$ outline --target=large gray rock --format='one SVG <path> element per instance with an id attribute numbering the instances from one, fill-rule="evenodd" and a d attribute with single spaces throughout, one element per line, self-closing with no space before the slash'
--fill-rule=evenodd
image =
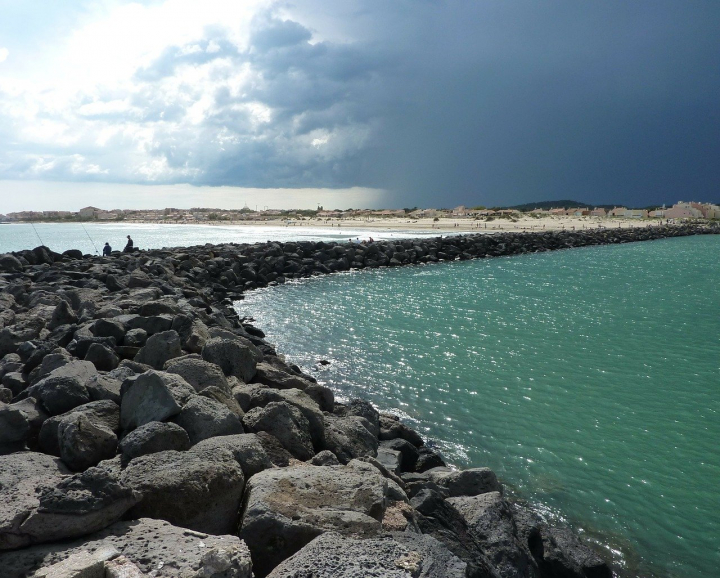
<path id="1" fill-rule="evenodd" d="M 46 484 L 57 483 L 71 473 L 59 459 L 43 454 L 32 452 L 20 452 L 0 457 L 0 550 L 19 548 L 29 544 L 32 538 L 21 531 L 20 526 L 32 511 L 36 510 L 39 505 L 38 490 Z"/>
<path id="2" fill-rule="evenodd" d="M 402 471 L 409 472 L 413 472 L 419 457 L 419 453 L 416 447 L 406 440 L 399 438 L 391 440 L 380 441 L 380 447 L 389 450 L 397 451 L 401 454 L 400 466 Z"/>
<path id="3" fill-rule="evenodd" d="M 39 504 L 20 525 L 20 532 L 29 538 L 30 544 L 77 537 L 98 531 L 117 521 L 131 507 L 137 502 L 139 496 L 128 487 L 117 479 L 116 475 L 102 468 L 91 468 L 86 471 L 63 479 L 55 484 L 46 484 L 39 490 Z"/>
<path id="4" fill-rule="evenodd" d="M 92 363 L 99 371 L 110 371 L 116 368 L 120 362 L 120 358 L 116 355 L 114 351 L 105 345 L 100 343 L 94 343 L 90 345 L 84 359 L 84 360 Z"/>
<path id="5" fill-rule="evenodd" d="M 191 447 L 190 439 L 186 431 L 176 423 L 150 422 L 135 429 L 122 439 L 118 447 L 123 459 L 126 463 L 135 458 L 144 455 L 168 450 L 185 451 Z"/>
<path id="6" fill-rule="evenodd" d="M 364 578 L 372 576 L 387 578 L 465 578 L 467 565 L 432 537 L 408 533 L 395 533 L 372 539 L 359 539 L 329 532 L 315 539 L 269 573 L 268 578 Z"/>
<path id="7" fill-rule="evenodd" d="M 32 392 L 30 394 L 38 399 L 42 404 L 49 415 L 59 415 L 91 401 L 89 392 L 83 383 L 75 377 L 69 376 L 50 376 L 45 378 L 31 388 Z"/>
<path id="8" fill-rule="evenodd" d="M 91 331 L 96 337 L 113 337 L 118 344 L 121 343 L 125 335 L 126 331 L 124 324 L 116 319 L 98 319 L 92 324 Z"/>
<path id="9" fill-rule="evenodd" d="M 82 414 L 76 414 L 60 422 L 58 429 L 58 438 L 60 450 L 60 457 L 69 468 L 75 471 L 81 471 L 96 465 L 101 461 L 115 456 L 117 447 L 117 437 L 113 431 L 92 421 Z"/>
<path id="10" fill-rule="evenodd" d="M 196 396 L 187 402 L 181 411 L 175 418 L 175 422 L 187 431 L 191 443 L 195 444 L 206 439 L 217 436 L 240 434 L 244 433 L 243 425 L 238 416 L 225 405 L 213 399 L 202 396 Z"/>
<path id="11" fill-rule="evenodd" d="M 370 402 L 356 398 L 351 400 L 346 404 L 338 404 L 334 413 L 342 417 L 356 416 L 361 417 L 366 419 L 369 430 L 376 438 L 380 434 L 379 413 Z"/>
<path id="12" fill-rule="evenodd" d="M 448 498 L 447 502 L 457 510 L 466 522 L 473 536 L 490 562 L 502 578 L 516 578 L 539 577 L 540 573 L 536 563 L 528 549 L 519 540 L 511 508 L 499 492 L 490 492 L 479 495 Z"/>
<path id="13" fill-rule="evenodd" d="M 116 550 L 140 569 L 144 575 L 159 578 L 252 578 L 252 572 L 249 550 L 243 541 L 233 535 L 214 536 L 175 526 L 163 520 L 141 519 L 130 521 L 118 522 L 101 531 L 82 539 L 42 545 L 4 554 L 2 560 L 3 578 L 26 578 L 38 570 L 81 553 L 99 554 L 108 550 Z"/>
<path id="14" fill-rule="evenodd" d="M 314 448 L 318 450 L 323 448 L 325 440 L 325 423 L 323 414 L 317 403 L 302 391 L 294 388 L 290 389 L 280 390 L 265 387 L 254 389 L 251 393 L 249 403 L 249 408 L 262 407 L 266 406 L 272 402 L 285 402 L 297 408 L 307 420 L 309 425 L 309 432 L 311 436 Z"/>
<path id="15" fill-rule="evenodd" d="M 382 413 L 379 417 L 379 425 L 380 429 L 379 436 L 379 440 L 389 440 L 399 438 L 405 439 L 417 447 L 423 446 L 423 441 L 419 434 L 401 422 L 397 416 Z"/>
<path id="16" fill-rule="evenodd" d="M 125 326 L 129 329 L 143 329 L 148 336 L 152 335 L 170 330 L 172 325 L 173 319 L 171 315 L 164 314 L 162 315 L 144 317 L 138 316 L 129 319 Z"/>
<path id="17" fill-rule="evenodd" d="M 366 428 L 367 420 L 359 416 L 339 417 L 329 414 L 325 414 L 325 448 L 333 452 L 342 463 L 347 463 L 353 459 L 366 456 L 375 457 L 378 449 L 378 439 Z"/>
<path id="18" fill-rule="evenodd" d="M 206 342 L 202 350 L 202 355 L 203 359 L 220 367 L 226 376 L 234 376 L 246 383 L 250 381 L 256 374 L 256 361 L 250 348 L 240 343 L 239 341 L 220 338 L 212 338 Z"/>
<path id="19" fill-rule="evenodd" d="M 195 393 L 194 389 L 180 377 L 176 375 L 158 371 L 150 370 L 138 376 L 123 395 L 121 406 L 121 428 L 127 431 L 152 421 L 164 421 L 180 413 L 181 409 Z"/>
<path id="20" fill-rule="evenodd" d="M 497 492 L 502 493 L 502 486 L 498 480 L 494 472 L 488 468 L 473 468 L 471 469 L 449 472 L 439 472 L 431 471 L 427 472 L 431 480 L 447 490 L 450 497 L 467 496 L 473 496 L 489 492 Z"/>
<path id="21" fill-rule="evenodd" d="M 257 363 L 257 373 L 254 378 L 255 382 L 279 389 L 287 389 L 294 388 L 302 390 L 306 389 L 312 383 L 294 374 L 285 372 L 266 362 Z"/>
<path id="22" fill-rule="evenodd" d="M 209 337 L 207 325 L 198 320 L 193 320 L 188 316 L 180 314 L 174 317 L 171 328 L 179 333 L 181 340 L 183 349 L 192 353 L 200 353 L 202 349 Z"/>
<path id="23" fill-rule="evenodd" d="M 561 576 L 565 578 L 612 578 L 613 574 L 608 564 L 594 551 L 585 544 L 570 529 L 559 527 L 550 527 L 534 512 L 524 505 L 515 503 L 511 505 L 518 537 L 524 548 L 532 554 L 543 576 Z"/>
<path id="24" fill-rule="evenodd" d="M 146 517 L 159 518 L 184 527 L 199 531 L 217 534 L 232 532 L 237 528 L 239 508 L 244 485 L 244 476 L 241 468 L 230 452 L 217 449 L 213 451 L 190 451 L 186 452 L 164 451 L 135 458 L 128 465 L 121 475 L 121 481 L 142 494 L 142 500 L 129 512 L 129 516 L 135 518 Z"/>
<path id="25" fill-rule="evenodd" d="M 108 374 L 99 374 L 94 376 L 86 383 L 86 387 L 92 400 L 94 401 L 105 400 L 110 400 L 119 405 L 121 400 L 120 394 L 122 381 L 115 378 Z"/>
<path id="26" fill-rule="evenodd" d="M 136 500 L 136 496 L 109 472 L 94 467 L 81 474 L 68 477 L 69 472 L 58 458 L 36 453 L 17 453 L 0 457 L 0 550 L 18 548 L 34 543 L 73 537 L 96 531 L 116 521 Z"/>
<path id="27" fill-rule="evenodd" d="M 245 413 L 233 395 L 226 390 L 214 386 L 210 386 L 200 391 L 199 395 L 212 399 L 226 406 L 229 410 L 240 418 L 244 417 Z"/>
<path id="28" fill-rule="evenodd" d="M 39 447 L 43 452 L 60 457 L 59 428 L 60 424 L 79 415 L 85 416 L 94 425 L 117 433 L 119 426 L 120 407 L 111 400 L 100 400 L 91 402 L 75 408 L 64 414 L 52 417 L 44 421 L 40 430 L 38 441 Z"/>
<path id="29" fill-rule="evenodd" d="M 147 341 L 134 358 L 134 361 L 146 364 L 160 371 L 166 362 L 171 359 L 181 356 L 182 352 L 179 335 L 175 331 L 171 330 L 154 334 Z"/>
<path id="30" fill-rule="evenodd" d="M 346 535 L 375 536 L 381 532 L 380 521 L 384 515 L 387 489 L 387 480 L 371 468 L 365 472 L 342 466 L 327 467 L 323 466 L 300 465 L 285 468 L 264 470 L 248 480 L 245 502 L 245 507 L 240 534 L 250 548 L 256 573 L 262 576 L 325 531 L 335 531 Z"/>
<path id="31" fill-rule="evenodd" d="M 78 406 L 91 401 L 86 385 L 93 376 L 97 375 L 97 371 L 91 362 L 84 361 L 70 361 L 53 370 L 46 376 L 28 389 L 28 395 L 35 397 L 40 401 L 50 415 L 58 415 L 66 412 Z"/>
<path id="32" fill-rule="evenodd" d="M 249 433 L 248 434 L 232 435 L 211 438 L 202 441 L 194 446 L 193 451 L 200 451 L 212 454 L 216 449 L 229 450 L 242 469 L 246 479 L 264 470 L 274 466 L 257 434 Z"/>
<path id="33" fill-rule="evenodd" d="M 227 380 L 223 372 L 218 365 L 203 360 L 195 356 L 185 356 L 168 361 L 165 365 L 164 371 L 179 375 L 198 392 L 208 387 L 214 386 L 225 390 L 230 391 Z"/>
<path id="34" fill-rule="evenodd" d="M 313 457 L 314 452 L 309 423 L 300 410 L 296 407 L 286 402 L 272 402 L 264 407 L 256 407 L 245 414 L 243 422 L 247 430 L 254 433 L 265 431 L 274 436 L 288 452 L 298 459 L 304 461 Z"/>
<path id="35" fill-rule="evenodd" d="M 77 317 L 68 303 L 62 299 L 54 309 L 50 322 L 48 325 L 48 329 L 53 330 L 60 326 L 77 323 Z"/>
<path id="36" fill-rule="evenodd" d="M 147 333 L 144 329 L 138 328 L 129 330 L 125 335 L 123 342 L 124 346 L 135 347 L 142 347 L 146 342 L 148 337 Z"/>
<path id="37" fill-rule="evenodd" d="M 29 437 L 30 431 L 30 425 L 27 414 L 19 408 L 4 403 L 0 403 L 0 446 L 8 444 L 14 444 L 19 442 L 23 442 Z"/>

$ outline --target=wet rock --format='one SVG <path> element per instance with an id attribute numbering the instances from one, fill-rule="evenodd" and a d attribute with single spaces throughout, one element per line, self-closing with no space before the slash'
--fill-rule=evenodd
<path id="1" fill-rule="evenodd" d="M 168 450 L 185 451 L 191 447 L 189 436 L 183 428 L 176 424 L 153 421 L 138 427 L 123 438 L 118 447 L 124 462 L 128 462 L 136 457 Z"/>
<path id="2" fill-rule="evenodd" d="M 336 531 L 345 535 L 374 536 L 381 532 L 381 521 L 385 508 L 386 481 L 381 475 L 369 473 L 362 474 L 351 468 L 302 465 L 260 472 L 249 480 L 246 495 L 246 504 L 240 534 L 250 548 L 256 573 L 262 576 L 325 531 Z"/>
<path id="3" fill-rule="evenodd" d="M 134 361 L 148 365 L 156 369 L 161 370 L 166 362 L 173 358 L 180 357 L 182 354 L 179 337 L 176 331 L 171 330 L 152 335 L 134 358 Z"/>
<path id="4" fill-rule="evenodd" d="M 311 383 L 308 381 L 296 375 L 282 371 L 265 362 L 257 363 L 257 373 L 254 378 L 255 382 L 279 389 L 287 389 L 294 388 L 302 390 L 306 389 Z"/>
<path id="5" fill-rule="evenodd" d="M 474 496 L 489 492 L 498 492 L 502 495 L 502 486 L 499 482 L 494 472 L 488 468 L 473 468 L 465 470 L 449 472 L 428 472 L 430 479 L 448 491 L 450 497 L 465 496 Z"/>
<path id="6" fill-rule="evenodd" d="M 271 402 L 267 406 L 254 408 L 245 414 L 243 422 L 248 431 L 255 433 L 265 431 L 277 438 L 285 449 L 298 459 L 303 461 L 311 458 L 314 454 L 312 439 L 310 435 L 310 425 L 301 411 L 296 407 L 286 402 Z"/>
<path id="7" fill-rule="evenodd" d="M 217 436 L 231 435 L 244 433 L 243 425 L 238 416 L 227 408 L 227 406 L 213 399 L 202 396 L 195 396 L 186 403 L 179 414 L 173 420 L 186 431 L 193 445 L 205 439 Z"/>
<path id="8" fill-rule="evenodd" d="M 440 467 L 446 467 L 446 464 L 440 455 L 433 450 L 425 446 L 418 448 L 418 459 L 415 466 L 415 472 L 424 472 L 433 468 Z"/>
<path id="9" fill-rule="evenodd" d="M 250 381 L 255 375 L 256 371 L 256 361 L 250 349 L 236 341 L 232 341 L 220 338 L 213 338 L 208 340 L 202 350 L 202 356 L 205 361 L 218 365 L 226 376 L 234 376 L 246 383 Z"/>
<path id="10" fill-rule="evenodd" d="M 448 498 L 447 502 L 461 514 L 473 536 L 490 562 L 502 578 L 524 578 L 530 576 L 541 576 L 533 557 L 518 538 L 511 508 L 498 492 L 489 492 L 479 495 Z"/>
<path id="11" fill-rule="evenodd" d="M 131 461 L 121 475 L 121 481 L 142 494 L 142 500 L 128 513 L 131 518 L 149 517 L 163 519 L 175 524 L 194 530 L 216 534 L 233 532 L 237 528 L 239 507 L 244 486 L 244 478 L 242 470 L 230 452 L 217 449 L 213 452 L 193 451 L 182 452 L 164 451 L 138 457 Z"/>
<path id="12" fill-rule="evenodd" d="M 144 575 L 160 578 L 178 578 L 182 577 L 203 578 L 252 578 L 250 555 L 247 547 L 238 537 L 231 535 L 214 536 L 175 526 L 162 520 L 141 519 L 130 521 L 118 522 L 99 532 L 85 538 L 66 542 L 34 546 L 23 550 L 3 554 L 3 564 L 7 578 L 24 578 L 32 575 L 38 569 L 67 559 L 80 553 L 120 552 L 125 558 L 137 566 Z"/>
<path id="13" fill-rule="evenodd" d="M 397 417 L 386 414 L 380 414 L 379 419 L 380 432 L 378 436 L 380 440 L 390 440 L 399 438 L 407 440 L 415 446 L 419 447 L 423 445 L 423 441 L 419 434 L 401 422 Z"/>
<path id="14" fill-rule="evenodd" d="M 398 451 L 401 454 L 400 467 L 402 471 L 411 472 L 415 470 L 415 467 L 419 457 L 419 453 L 415 446 L 409 442 L 401 438 L 397 438 L 392 440 L 387 440 L 380 442 L 380 446 L 385 449 Z"/>
<path id="15" fill-rule="evenodd" d="M 154 421 L 164 421 L 180 413 L 183 406 L 195 393 L 193 388 L 177 375 L 158 371 L 150 370 L 138 376 L 123 395 L 121 406 L 121 429 L 128 431 L 146 423 Z"/>

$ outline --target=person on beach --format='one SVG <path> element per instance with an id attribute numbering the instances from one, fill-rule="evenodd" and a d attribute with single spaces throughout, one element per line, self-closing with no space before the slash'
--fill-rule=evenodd
<path id="1" fill-rule="evenodd" d="M 112 250 L 111 245 L 110 247 L 109 242 L 106 242 L 103 248 L 103 256 L 108 256 L 111 254 Z"/>
<path id="2" fill-rule="evenodd" d="M 134 248 L 134 244 L 132 239 L 130 235 L 128 235 L 127 238 L 128 240 L 126 245 L 124 248 L 124 252 L 132 252 Z"/>

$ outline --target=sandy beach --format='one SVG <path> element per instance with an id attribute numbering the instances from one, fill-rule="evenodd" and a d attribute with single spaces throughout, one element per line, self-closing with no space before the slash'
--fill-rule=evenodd
<path id="1" fill-rule="evenodd" d="M 457 218 L 442 218 L 437 221 L 430 219 L 378 218 L 361 218 L 331 219 L 317 218 L 289 221 L 277 219 L 237 221 L 192 221 L 184 224 L 253 227 L 279 227 L 346 228 L 355 230 L 360 229 L 384 231 L 428 231 L 435 230 L 439 233 L 455 233 L 533 232 L 559 230 L 626 229 L 652 227 L 666 224 L 666 220 L 654 219 L 643 219 L 588 217 L 550 216 L 536 218 L 527 216 L 523 216 L 514 220 L 498 218 L 491 221 Z M 165 223 L 178 224 L 178 221 L 163 221 L 127 220 L 123 222 L 162 224 Z"/>

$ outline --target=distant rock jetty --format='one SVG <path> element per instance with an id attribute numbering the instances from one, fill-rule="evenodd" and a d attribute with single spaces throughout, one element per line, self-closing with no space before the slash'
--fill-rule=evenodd
<path id="1" fill-rule="evenodd" d="M 690 225 L 627 230 L 481 235 L 379 242 L 368 244 L 308 242 L 200 246 L 93 257 L 70 250 L 61 255 L 42 247 L 0 256 L 0 572 L 1 576 L 247 578 L 442 577 L 611 577 L 610 566 L 567 528 L 551 527 L 527 507 L 504 498 L 502 484 L 488 468 L 454 471 L 409 427 L 365 401 L 336 402 L 332 391 L 284 360 L 260 329 L 238 316 L 231 304 L 249 290 L 308 276 L 355 269 L 467 259 L 720 232 L 715 225 Z"/>

